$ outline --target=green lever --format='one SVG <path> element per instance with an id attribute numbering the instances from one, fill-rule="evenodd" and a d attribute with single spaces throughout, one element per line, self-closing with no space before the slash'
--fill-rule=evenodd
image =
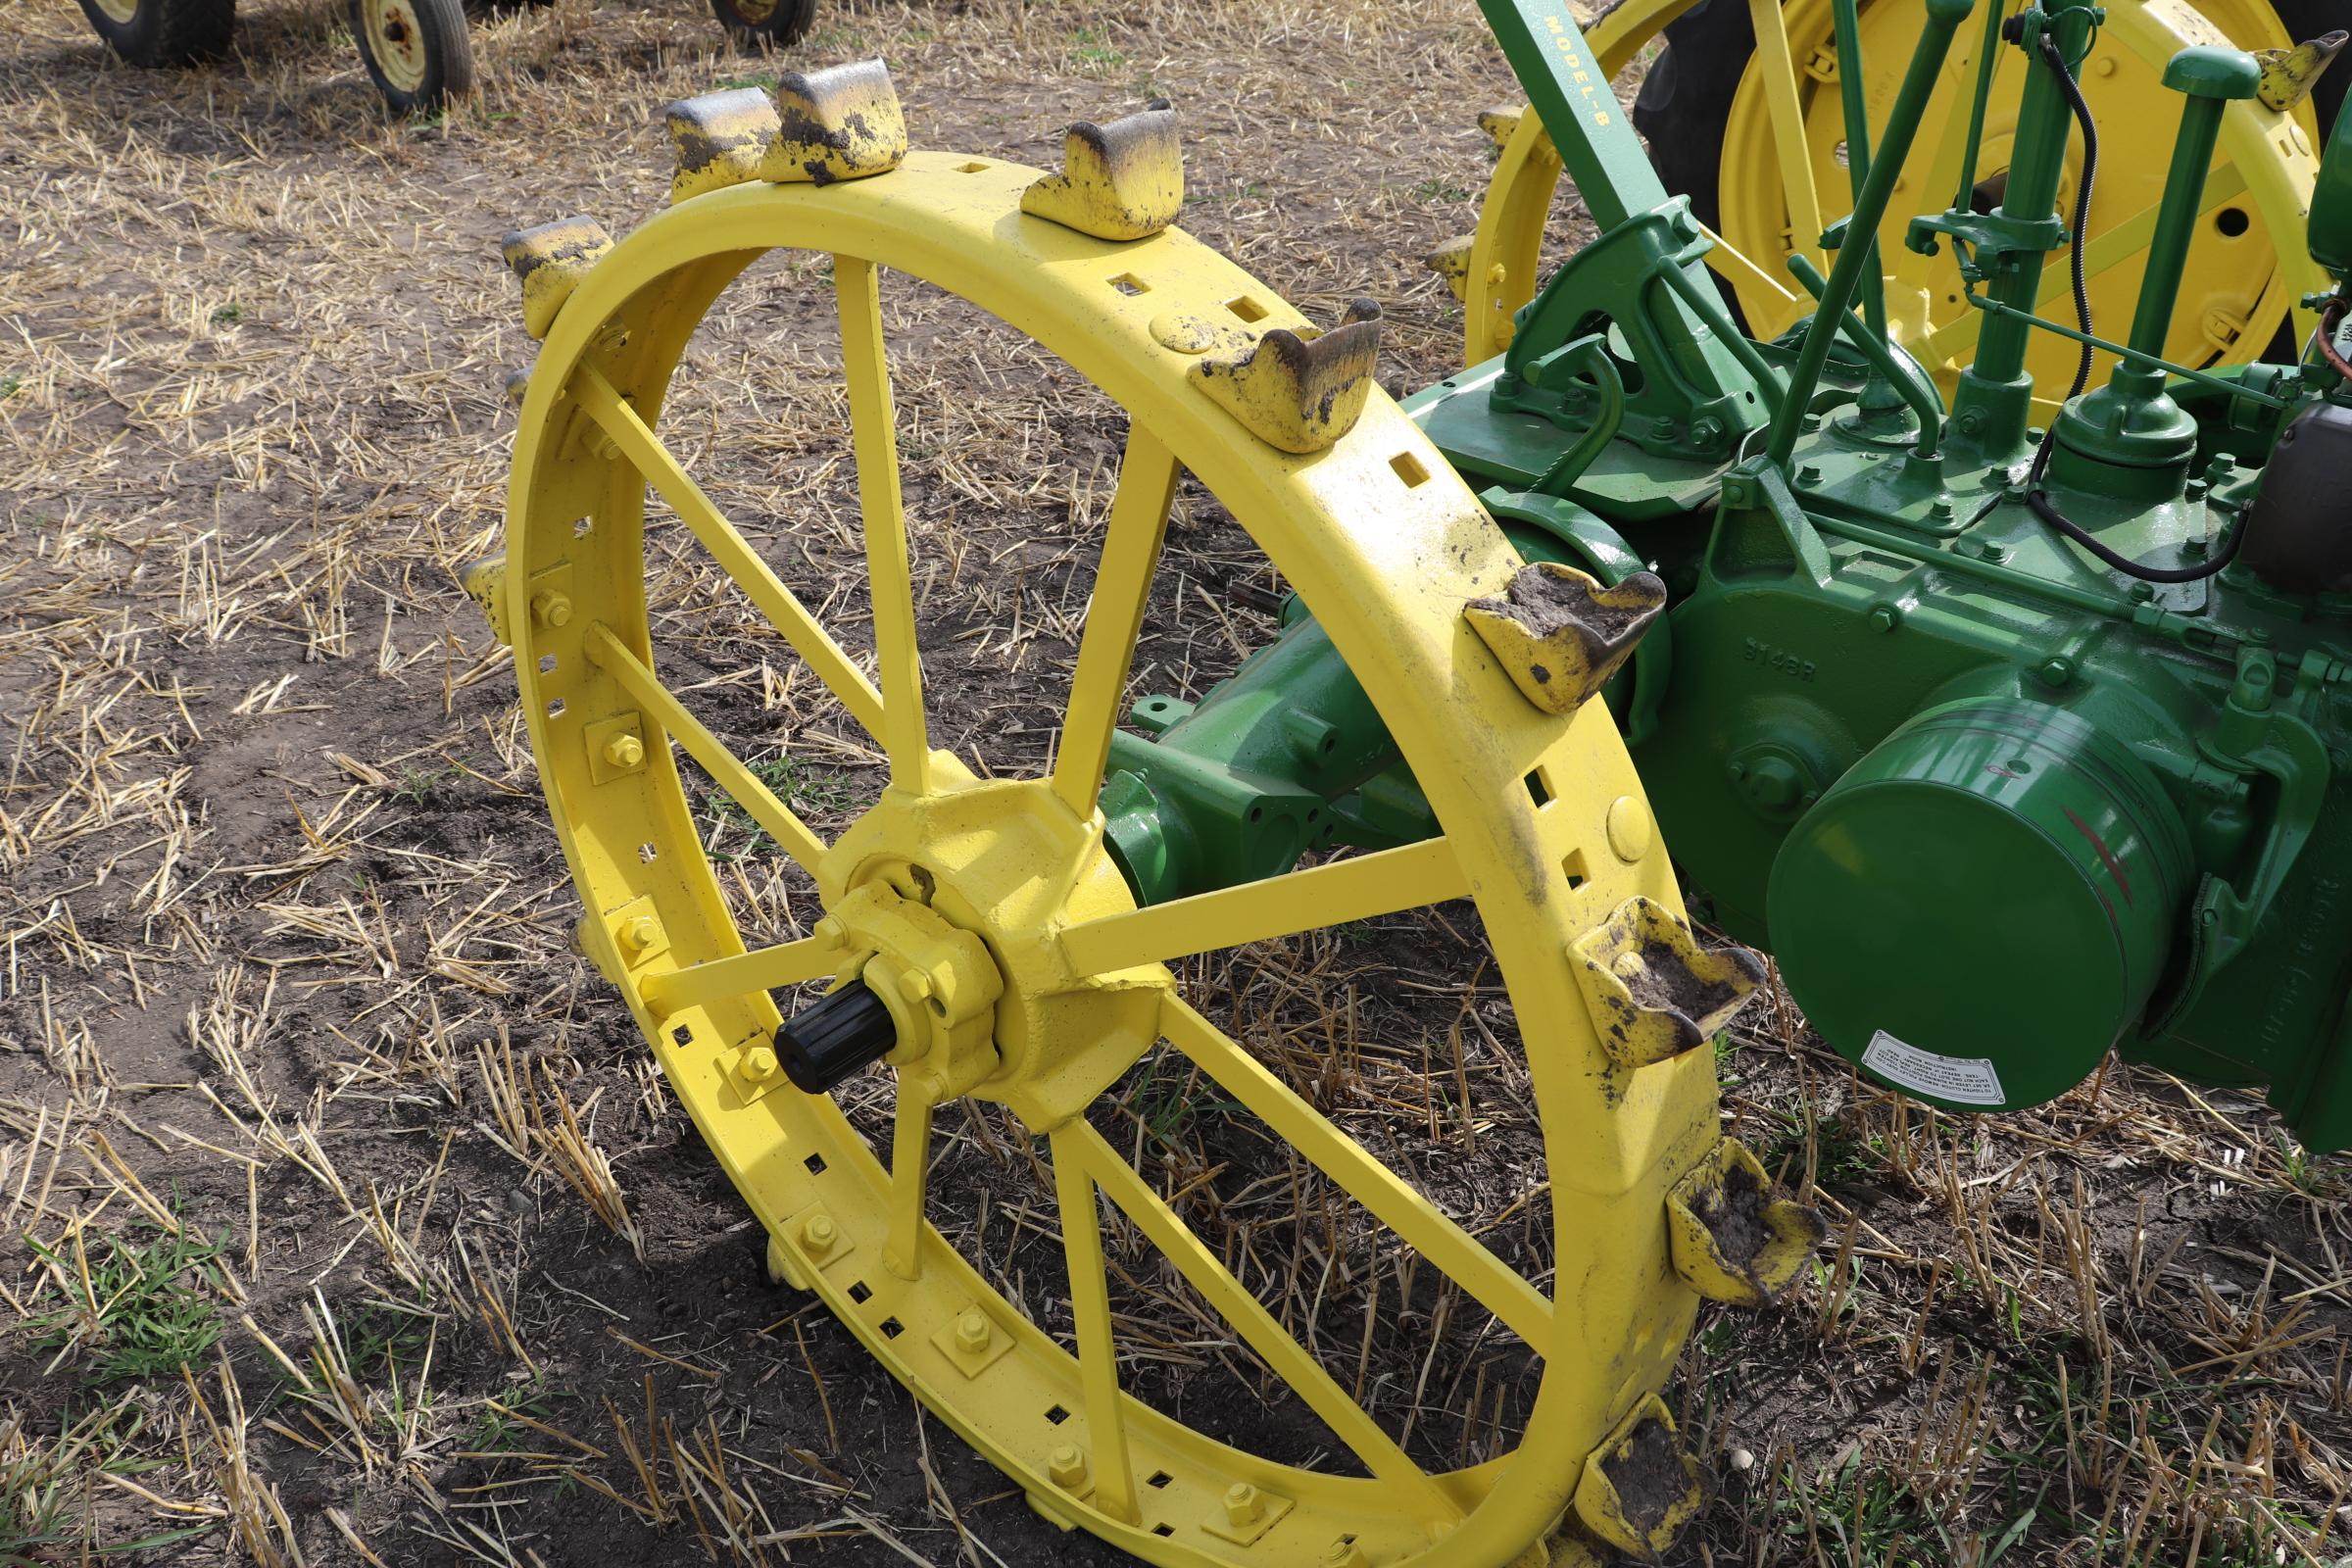
<path id="1" fill-rule="evenodd" d="M 1876 236 L 1960 24 L 1974 12 L 1976 0 L 1926 0 L 1927 23 L 1912 57 L 1879 149 L 1852 215 L 1850 234 Z M 1786 399 L 1771 426 L 1768 452 L 1772 463 L 1785 466 L 1791 457 L 1812 392 L 1818 383 L 1842 317 L 1850 310 L 1866 266 L 1875 265 L 1875 247 L 1866 243 L 1849 243 L 1839 249 L 1813 323 L 1803 341 Z"/>
<path id="2" fill-rule="evenodd" d="M 2184 49 L 2173 56 L 2163 75 L 2164 86 L 2186 95 L 2174 155 L 2146 262 L 2137 308 L 2129 341 L 2132 349 L 2153 359 L 2163 354 L 2190 245 L 2201 212 L 2203 193 L 2228 103 L 2255 97 L 2261 78 L 2260 66 L 2247 52 L 2223 47 L 2201 46 Z"/>

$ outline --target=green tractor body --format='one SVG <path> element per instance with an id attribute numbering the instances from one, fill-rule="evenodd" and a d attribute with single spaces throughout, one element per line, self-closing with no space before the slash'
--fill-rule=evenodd
<path id="1" fill-rule="evenodd" d="M 1487 0 L 1488 16 L 1602 231 L 1520 313 L 1507 350 L 1407 403 L 1531 561 L 1562 562 L 1608 585 L 1652 572 L 1672 601 L 1606 690 L 1699 912 L 1769 953 L 1823 1038 L 1877 1077 L 1934 1104 L 1989 1110 L 2040 1103 L 2094 1074 L 2110 1051 L 2205 1084 L 2259 1085 L 2311 1148 L 2352 1147 L 2352 392 L 2331 343 L 2343 310 L 2329 301 L 2306 362 L 2208 372 L 2160 359 L 2223 114 L 2255 91 L 2256 62 L 2226 48 L 2184 50 L 2167 73 L 2180 125 L 2135 318 L 2121 324 L 2036 317 L 2046 270 L 2081 265 L 2061 176 L 2098 104 L 2074 78 L 2101 14 L 2077 0 L 1985 19 L 1968 0 L 1929 0 L 1917 52 L 1874 147 L 1854 143 L 1854 217 L 1827 236 L 1832 271 L 1797 270 L 1822 307 L 1810 325 L 1770 344 L 1746 340 L 1701 266 L 1709 236 L 1659 183 L 1562 0 Z M 1407 843 L 1433 827 L 1374 710 L 1302 606 L 1289 609 L 1283 637 L 1197 705 L 1148 698 L 1114 751 L 1103 806 L 1119 859 L 1142 898 L 1161 901 L 1280 872 L 1314 849 Z M 1984 320 L 1976 358 L 1950 400 L 1874 325 L 1881 258 L 1840 238 L 1877 233 L 1936 79 L 1963 24 L 2034 60 L 2001 203 L 1922 214 L 1909 241 L 1950 268 Z M 2310 218 L 2309 252 L 2344 285 L 2352 267 L 2352 130 L 2338 124 Z M 2117 359 L 2039 428 L 2025 345 L 2051 330 Z"/>

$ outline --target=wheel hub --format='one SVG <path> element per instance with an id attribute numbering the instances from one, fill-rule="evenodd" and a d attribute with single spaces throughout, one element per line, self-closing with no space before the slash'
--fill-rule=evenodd
<path id="1" fill-rule="evenodd" d="M 1163 965 L 1098 976 L 1080 974 L 1065 953 L 1059 934 L 1071 925 L 1134 908 L 1134 902 L 1095 828 L 1072 815 L 1042 781 L 978 781 L 934 754 L 938 793 L 917 797 L 895 788 L 841 837 L 820 870 L 820 881 L 840 885 L 815 932 L 847 955 L 836 976 L 870 988 L 891 1015 L 896 1041 L 883 1057 L 906 1079 L 919 1074 L 934 1100 L 968 1094 L 1007 1105 L 1032 1131 L 1047 1132 L 1072 1117 L 1119 1077 L 1156 1040 L 1159 1000 L 1171 981 Z"/>

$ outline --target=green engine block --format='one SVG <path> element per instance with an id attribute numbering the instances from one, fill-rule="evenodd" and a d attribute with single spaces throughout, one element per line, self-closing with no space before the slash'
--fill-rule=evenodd
<path id="1" fill-rule="evenodd" d="M 1898 348 L 1869 335 L 1851 310 L 1875 280 L 1875 248 L 1837 246 L 1840 233 L 1874 234 L 1968 0 L 1929 0 L 1917 54 L 1871 163 L 1854 170 L 1856 213 L 1825 239 L 1838 253 L 1829 278 L 1799 275 L 1822 303 L 1810 328 L 1778 343 L 1751 343 L 1697 263 L 1707 244 L 1683 206 L 1660 189 L 1622 121 L 1571 97 L 1595 71 L 1559 0 L 1490 0 L 1488 11 L 1568 170 L 1606 227 L 1520 315 L 1508 353 L 1419 394 L 1407 404 L 1530 559 L 1568 562 L 1606 583 L 1647 569 L 1666 582 L 1672 604 L 1608 691 L 1697 911 L 1777 957 L 1783 977 L 1825 1040 L 1891 1085 L 1953 1107 L 1994 1109 L 2040 1103 L 2082 1081 L 2115 1049 L 2128 1057 L 2210 1084 L 2260 1085 L 2307 1146 L 2352 1147 L 2352 385 L 2324 334 L 2301 365 L 2255 366 L 2230 375 L 2158 358 L 2225 105 L 2252 94 L 2249 57 L 2214 48 L 2183 51 L 2165 79 L 2181 97 L 2181 129 L 2130 341 L 2032 313 L 2048 265 L 2065 265 L 2070 217 L 2058 211 L 2061 167 L 2089 105 L 2073 82 L 2098 10 L 2081 0 L 2043 0 L 2005 23 L 2030 74 L 2002 206 L 1988 215 L 1956 204 L 1912 224 L 1911 244 L 1947 250 L 1969 298 L 1986 314 L 1978 357 L 1946 410 L 1934 384 Z M 1103 805 L 1129 879 L 1145 899 L 1166 899 L 1283 870 L 1312 849 L 1381 848 L 1433 829 L 1378 715 L 1306 612 L 1198 706 L 1149 699 L 1134 715 L 1153 735 L 1120 737 Z M 2068 400 L 2046 432 L 2022 365 L 2028 333 L 2052 329 L 2117 355 L 2106 381 Z M 2328 151 L 2309 243 L 2337 279 L 2330 335 L 2352 259 L 2352 119 Z"/>

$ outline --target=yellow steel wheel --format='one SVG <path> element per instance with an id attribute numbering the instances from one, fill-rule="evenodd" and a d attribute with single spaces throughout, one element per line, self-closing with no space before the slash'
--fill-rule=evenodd
<path id="1" fill-rule="evenodd" d="M 1805 316 L 1812 304 L 1786 271 L 1792 253 L 1825 265 L 1816 241 L 1824 225 L 1851 208 L 1830 0 L 1712 0 L 1711 17 L 1743 8 L 1752 48 L 1720 135 L 1721 159 L 1661 156 L 1661 168 L 1712 168 L 1719 183 L 1698 208 L 1718 213 L 1721 243 L 1711 262 L 1732 290 L 1754 335 L 1771 337 Z M 2302 297 L 2327 285 L 2301 246 L 2302 221 L 2317 175 L 2318 129 L 2309 102 L 2283 114 L 2251 102 L 2231 105 L 2206 198 L 2209 220 L 2193 246 L 2168 355 L 2200 367 L 2260 359 Z M 2226 40 L 2253 49 L 2292 42 L 2266 0 L 2146 0 L 2113 9 L 2084 74 L 2086 95 L 2103 125 L 2104 158 L 2093 199 L 2088 264 L 2095 319 L 2110 326 L 2129 321 L 2170 154 L 2179 99 L 2157 85 L 2162 66 L 2180 47 Z M 1948 385 L 1972 356 L 1982 318 L 1963 302 L 1949 253 L 1920 258 L 1901 244 L 1910 218 L 1948 204 L 1960 174 L 1982 31 L 1965 28 L 1930 108 L 1915 156 L 1882 230 L 1890 330 Z M 1470 254 L 1465 352 L 1473 364 L 1507 343 L 1510 314 L 1530 298 L 1541 271 L 1540 238 L 1560 167 L 1538 122 L 1524 114 L 1503 148 Z M 1885 114 L 1917 33 L 1917 8 L 1900 0 L 1880 0 L 1862 7 L 1862 43 L 1874 114 Z M 1604 69 L 1618 72 L 1693 6 L 1693 0 L 1627 0 L 1590 33 Z M 1989 197 L 1998 185 L 2022 86 L 2022 60 L 1999 63 L 1977 188 Z M 2078 352 L 2065 339 L 2037 334 L 2029 366 L 2046 396 L 2057 397 L 2073 376 Z M 2053 267 L 2045 282 L 2044 315 L 2068 318 L 2066 270 Z M 2272 236 L 2287 237 L 2283 259 Z"/>
<path id="2" fill-rule="evenodd" d="M 1305 320 L 1262 283 L 1177 229 L 1110 243 L 1021 210 L 1035 172 L 998 161 L 914 152 L 891 172 L 820 185 L 742 181 L 686 197 L 611 249 L 591 222 L 570 220 L 521 266 L 542 349 L 519 414 L 503 566 L 477 585 L 509 637 L 546 795 L 584 906 L 582 945 L 626 999 L 682 1102 L 768 1232 L 773 1272 L 818 1293 L 876 1358 L 1052 1516 L 1161 1564 L 1583 1564 L 1578 1530 L 1661 1539 L 1696 1504 L 1696 1470 L 1679 1469 L 1657 1390 L 1680 1351 L 1708 1271 L 1673 1215 L 1738 1162 L 1718 1132 L 1712 1054 L 1703 1047 L 1632 1067 L 1604 1046 L 1593 1000 L 1640 964 L 1594 944 L 1658 941 L 1681 906 L 1636 775 L 1602 704 L 1560 718 L 1525 701 L 1463 616 L 1467 600 L 1502 593 L 1522 562 L 1417 427 L 1376 388 L 1345 437 L 1308 456 L 1279 451 L 1188 377 L 1203 322 L 1253 335 Z M 1106 853 L 1096 800 L 1181 469 L 1196 476 L 1312 605 L 1398 740 L 1445 828 L 1442 838 L 1138 911 Z M 880 282 L 885 272 L 976 305 L 1109 398 L 1128 425 L 1097 571 L 1051 767 L 1038 776 L 982 778 L 932 741 L 912 585 L 927 531 L 905 515 Z M 1188 996 L 1167 964 L 1187 955 L 1471 898 L 1516 1018 L 1553 1193 L 1552 1273 L 1541 1284 L 1522 1275 L 1266 1067 L 1214 995 Z M 1106 1088 L 1154 1052 L 1247 1110 L 1542 1362 L 1521 1432 L 1500 1455 L 1462 1469 L 1424 1464 L 1271 1309 L 1194 1230 L 1086 1112 Z M 820 254 L 797 273 L 836 306 L 862 516 L 874 674 L 717 509 L 672 450 L 662 416 L 688 340 L 745 268 L 773 248 Z M 889 762 L 881 799 L 826 843 L 670 682 L 648 612 L 649 540 L 712 558 Z M 1281 1463 L 1200 1432 L 1124 1389 L 1102 1256 L 1113 1227 L 1147 1243 L 1348 1450 L 1326 1467 Z M 1073 1355 L 941 1236 L 927 1184 L 933 1113 L 965 1096 L 1042 1138 L 1068 1273 Z M 894 1155 L 885 1167 L 832 1097 L 800 1093 L 777 1070 L 775 989 L 854 974 L 885 998 L 896 1025 Z M 814 882 L 805 935 L 747 951 L 692 817 L 676 750 L 748 811 Z M 1639 1497 L 1612 1490 L 1613 1463 L 1668 1466 Z M 646 515 L 649 485 L 677 520 Z"/>

